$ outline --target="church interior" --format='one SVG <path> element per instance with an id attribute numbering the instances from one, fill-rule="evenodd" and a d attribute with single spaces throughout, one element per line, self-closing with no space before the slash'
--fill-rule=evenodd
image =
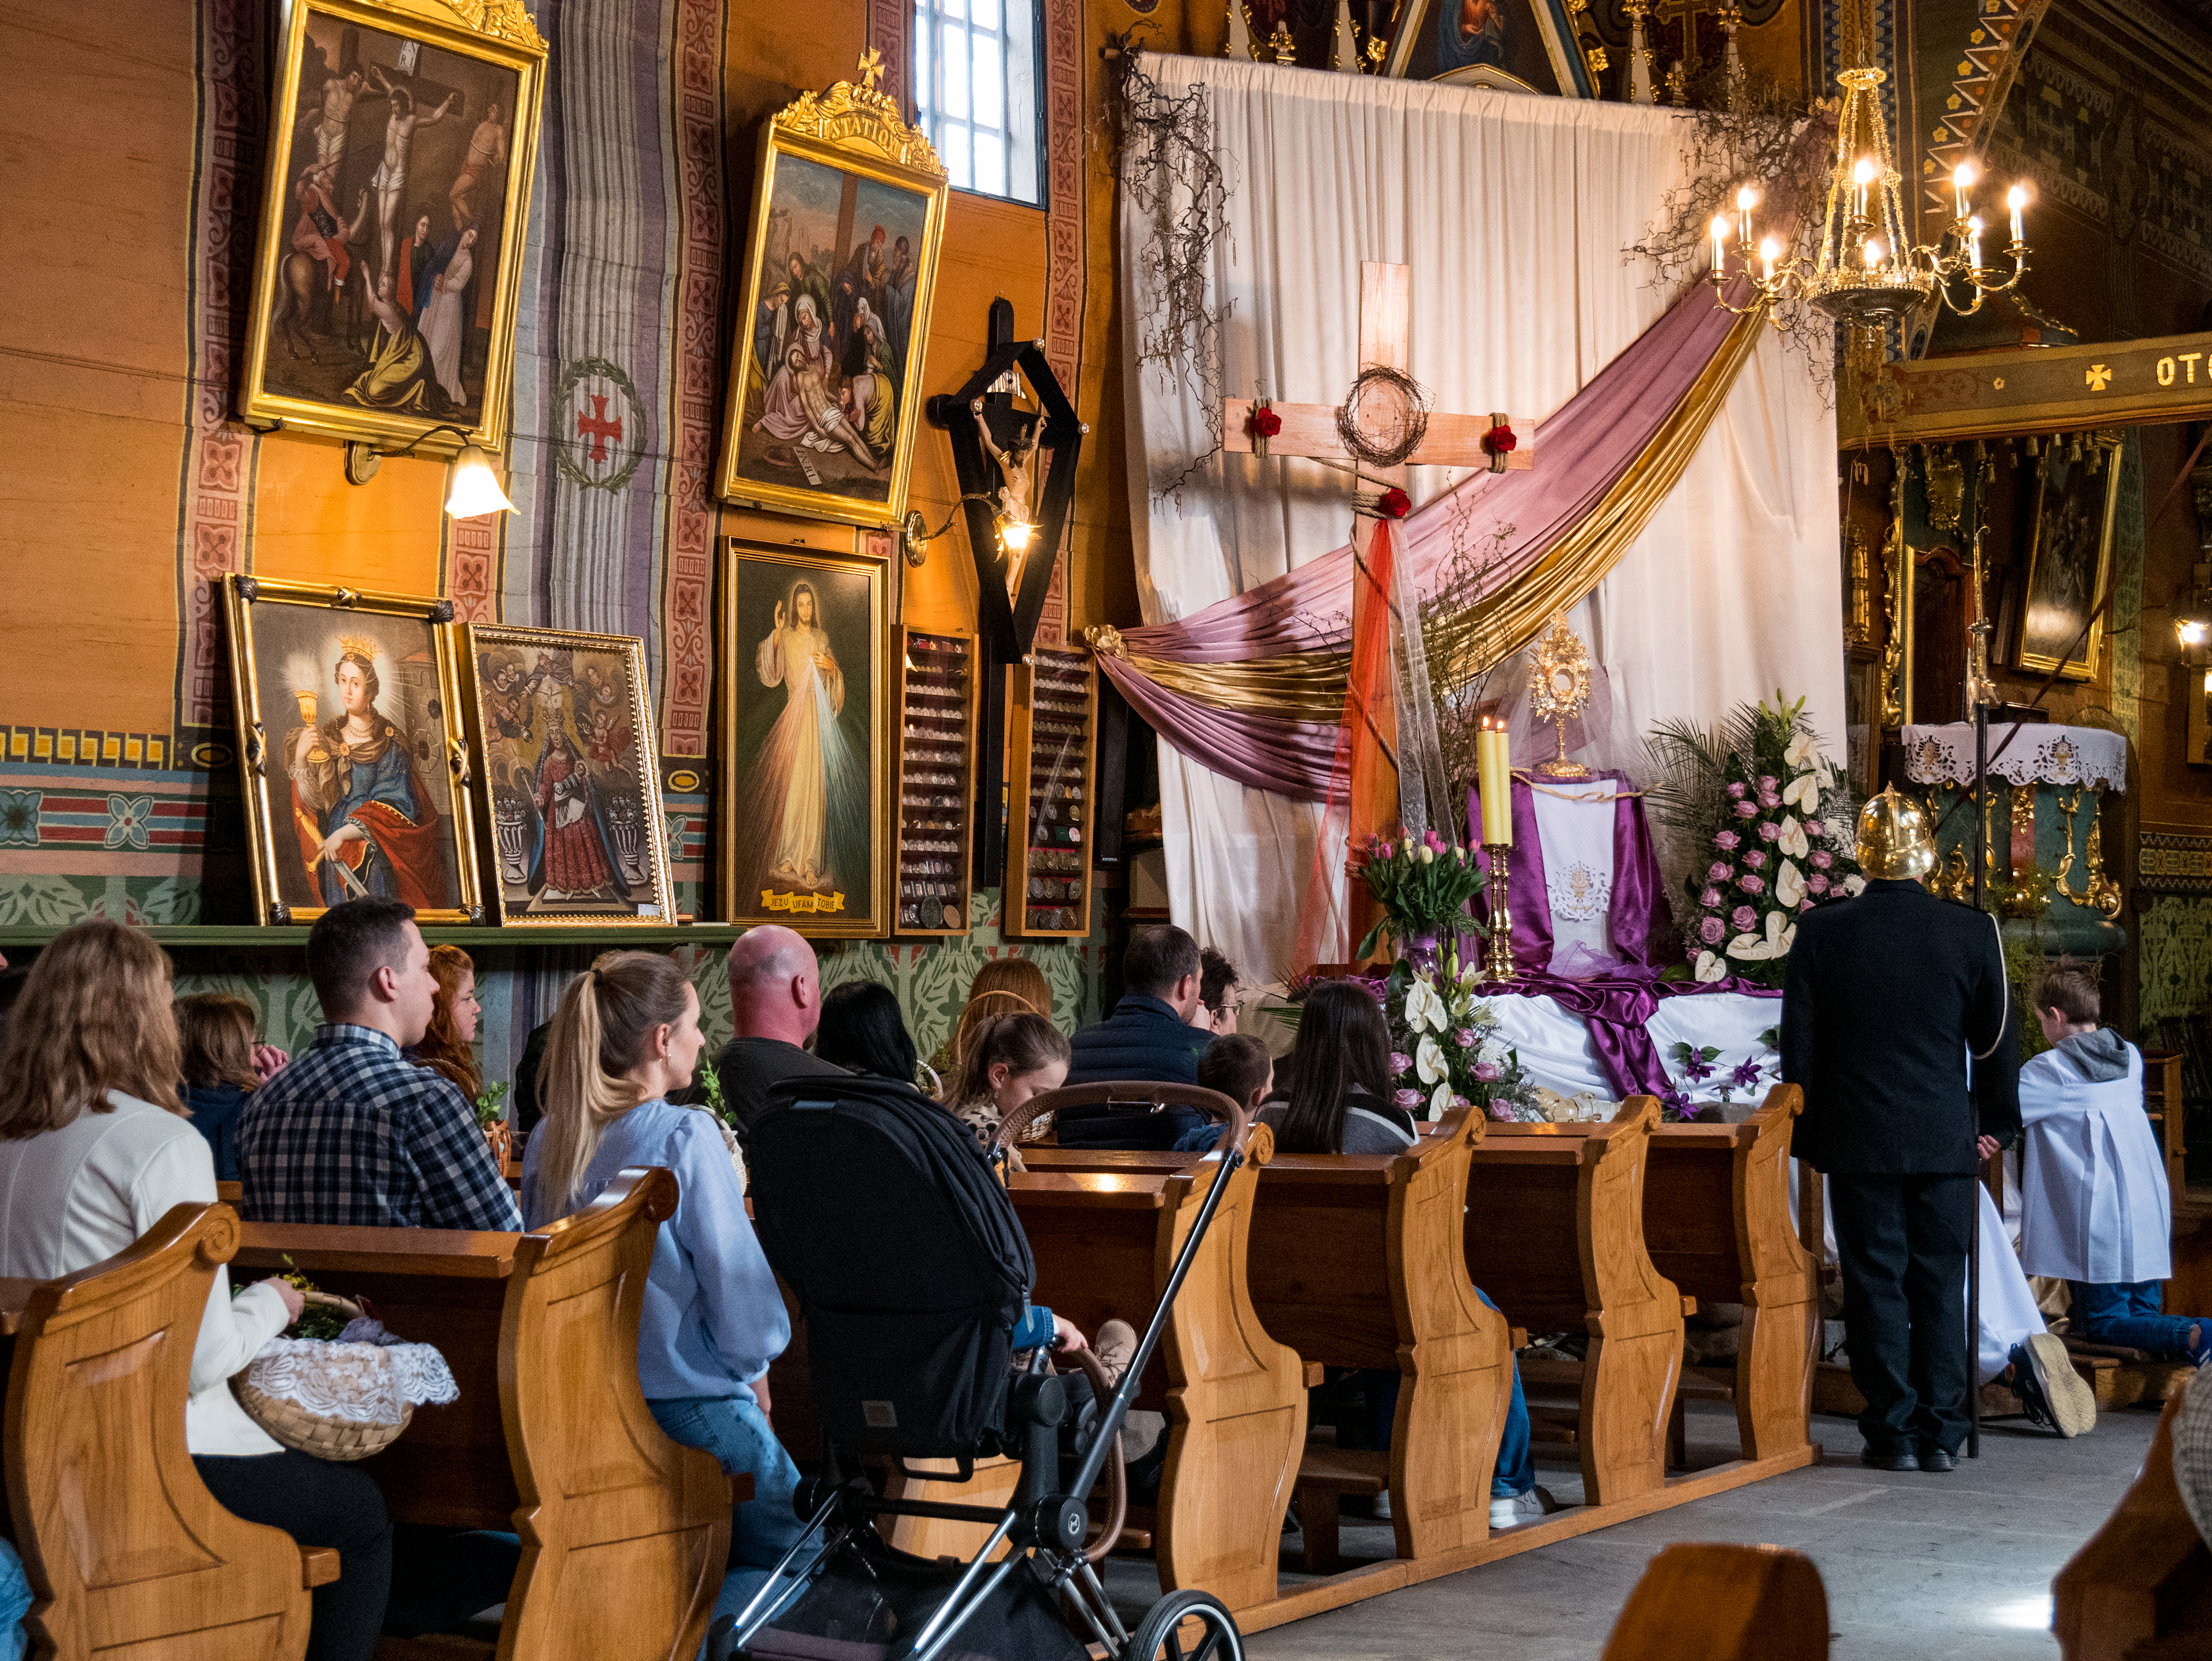
<path id="1" fill-rule="evenodd" d="M 0 0 L 19 307 L 0 338 L 0 1340 L 13 1356 L 0 1446 L 0 1657 L 1072 1658 L 2212 1657 L 2212 6 L 2198 0 Z M 100 1247 L 30 1216 L 50 1153 L 129 1098 L 132 1045 L 201 1134 L 167 1213 L 121 1178 L 68 1208 L 136 1216 Z M 224 1487 L 263 1450 L 340 1471 L 390 1543 L 315 1535 Z M 434 1107 L 306 1096 L 325 1050 L 368 1027 Z M 678 1429 L 678 1397 L 729 1403 L 750 1452 Z M 624 1154 L 672 1104 L 714 1156 Z M 216 1276 L 251 1340 L 215 1374 Z M 165 978 L 137 1026 L 124 969 Z"/>

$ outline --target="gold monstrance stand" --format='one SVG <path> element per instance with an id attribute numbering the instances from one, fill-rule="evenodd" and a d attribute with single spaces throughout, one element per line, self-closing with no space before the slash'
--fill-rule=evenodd
<path id="1" fill-rule="evenodd" d="M 1589 700 L 1591 686 L 1589 657 L 1583 642 L 1567 626 L 1561 615 L 1535 647 L 1529 687 L 1532 715 L 1537 721 L 1555 725 L 1558 734 L 1558 756 L 1534 766 L 1533 772 L 1547 778 L 1585 779 L 1591 776 L 1589 769 L 1567 758 L 1566 722 L 1579 716 Z"/>

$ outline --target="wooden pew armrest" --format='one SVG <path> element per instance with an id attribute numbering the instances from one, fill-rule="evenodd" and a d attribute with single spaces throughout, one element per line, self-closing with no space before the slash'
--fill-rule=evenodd
<path id="1" fill-rule="evenodd" d="M 750 1472 L 729 1475 L 730 1496 L 732 1505 L 751 1501 L 755 1496 L 755 1479 Z"/>
<path id="2" fill-rule="evenodd" d="M 1525 1350 L 1529 1348 L 1529 1335 L 1527 1327 L 1510 1327 L 1510 1348 L 1516 1352 Z"/>
<path id="3" fill-rule="evenodd" d="M 341 1576 L 340 1554 L 336 1548 L 298 1546 L 303 1588 L 310 1590 L 336 1582 Z"/>

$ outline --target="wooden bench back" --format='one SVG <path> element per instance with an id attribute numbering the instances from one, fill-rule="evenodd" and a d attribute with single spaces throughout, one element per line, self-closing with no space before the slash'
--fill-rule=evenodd
<path id="1" fill-rule="evenodd" d="M 499 1398 L 520 1504 L 514 1521 L 524 1549 L 500 1643 L 499 1658 L 572 1655 L 603 1661 L 686 1661 L 698 1652 L 725 1573 L 732 1522 L 730 1481 L 712 1455 L 672 1441 L 653 1419 L 641 1390 L 636 1358 L 643 1293 L 659 1226 L 677 1208 L 678 1181 L 665 1168 L 625 1168 L 588 1208 L 522 1238 L 507 1292 L 499 1342 Z"/>
<path id="2" fill-rule="evenodd" d="M 1224 1094 L 1193 1085 L 1151 1080 L 1103 1082 L 1043 1092 L 1004 1116 L 997 1140 L 1000 1145 L 1014 1146 L 1030 1123 L 1067 1107 L 1109 1104 L 1148 1104 L 1156 1109 L 1175 1106 L 1192 1108 L 1231 1128 L 1226 1147 L 1246 1147 L 1254 1122 L 1246 1109 Z"/>
<path id="3" fill-rule="evenodd" d="M 1829 1652 L 1829 1617 L 1823 1582 L 1810 1559 L 1800 1552 L 1776 1546 L 1678 1542 L 1654 1556 L 1632 1593 L 1603 1652 L 1602 1661 L 1826 1661 Z"/>
<path id="4" fill-rule="evenodd" d="M 282 1530 L 241 1521 L 217 1503 L 201 1481 L 185 1444 L 191 1359 L 216 1268 L 234 1256 L 240 1236 L 236 1213 L 221 1203 L 177 1205 L 125 1252 L 36 1290 L 15 1335 L 1 1447 L 15 1535 L 36 1598 L 27 1621 L 34 1640 L 73 1660 L 96 1653 L 158 1656 L 164 1661 L 298 1661 L 307 1645 L 311 1612 L 298 1548 Z"/>
<path id="5" fill-rule="evenodd" d="M 2173 1474 L 2173 1426 L 2186 1398 L 2185 1393 L 2168 1400 L 2142 1468 L 2107 1519 L 2062 1568 L 2053 1581 L 2053 1629 L 2065 1661 L 2118 1661 L 2134 1654 L 2201 1653 L 2197 1650 L 2159 1648 L 2160 1640 L 2179 1640 L 2212 1630 L 2212 1552 L 2194 1527 Z"/>

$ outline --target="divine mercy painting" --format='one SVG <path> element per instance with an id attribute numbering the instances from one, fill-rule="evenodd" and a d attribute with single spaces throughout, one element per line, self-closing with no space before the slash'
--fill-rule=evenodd
<path id="1" fill-rule="evenodd" d="M 729 745 L 724 764 L 726 872 L 732 922 L 776 921 L 820 935 L 881 933 L 884 898 L 878 873 L 884 848 L 883 567 L 874 560 L 794 553 L 732 544 L 726 568 L 725 683 Z"/>
<path id="2" fill-rule="evenodd" d="M 245 392 L 246 413 L 350 435 L 412 435 L 447 423 L 495 443 L 502 422 L 535 128 L 537 58 L 506 39 L 473 37 L 451 9 L 440 6 L 427 21 L 413 0 L 307 0 L 293 10 L 271 135 Z"/>
<path id="3" fill-rule="evenodd" d="M 471 624 L 467 651 L 499 921 L 509 924 L 584 922 L 665 924 L 675 917 L 655 747 L 646 687 L 643 643 L 639 638 Z"/>
<path id="4" fill-rule="evenodd" d="M 732 362 L 720 491 L 727 499 L 860 524 L 890 524 L 902 514 L 914 443 L 934 267 L 946 188 L 928 141 L 903 125 L 894 103 L 872 89 L 840 83 L 818 98 L 809 94 L 764 128 L 755 224 Z"/>
<path id="5" fill-rule="evenodd" d="M 480 921 L 469 802 L 453 789 L 451 757 L 460 752 L 455 671 L 444 602 L 231 577 L 229 587 L 233 673 L 258 905 L 263 922 L 306 921 L 348 899 L 374 896 L 400 899 L 432 920 Z"/>

